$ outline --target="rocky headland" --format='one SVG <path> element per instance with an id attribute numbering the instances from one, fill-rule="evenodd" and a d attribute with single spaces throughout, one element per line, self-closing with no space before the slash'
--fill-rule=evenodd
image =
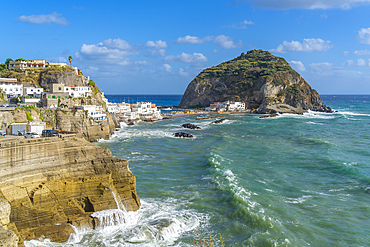
<path id="1" fill-rule="evenodd" d="M 206 107 L 215 102 L 236 101 L 246 103 L 246 107 L 257 113 L 296 113 L 300 114 L 309 110 L 325 112 L 332 112 L 330 108 L 324 105 L 317 91 L 311 88 L 309 84 L 282 58 L 274 56 L 269 51 L 255 50 L 250 50 L 247 54 L 243 53 L 235 59 L 224 62 L 216 66 L 203 70 L 188 86 L 179 105 L 181 107 L 195 108 L 200 107 Z"/>
<path id="2" fill-rule="evenodd" d="M 13 246 L 22 245 L 24 240 L 37 239 L 43 236 L 57 242 L 65 242 L 73 231 L 72 226 L 87 226 L 93 229 L 97 224 L 97 219 L 92 218 L 91 214 L 97 211 L 118 208 L 114 196 L 129 210 L 137 210 L 140 205 L 140 200 L 136 193 L 136 181 L 128 166 L 128 160 L 113 158 L 109 149 L 99 147 L 83 139 L 76 138 L 66 139 L 52 137 L 38 139 L 0 140 L 0 246 Z"/>

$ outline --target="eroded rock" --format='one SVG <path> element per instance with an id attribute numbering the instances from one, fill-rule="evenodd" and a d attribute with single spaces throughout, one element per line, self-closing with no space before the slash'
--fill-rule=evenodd
<path id="1" fill-rule="evenodd" d="M 140 205 L 140 200 L 136 193 L 136 181 L 128 166 L 128 160 L 113 158 L 109 149 L 99 147 L 83 139 L 74 138 L 67 140 L 55 137 L 48 138 L 15 140 L 6 142 L 2 140 L 0 150 L 0 195 L 7 199 L 11 208 L 9 216 L 9 222 L 4 226 L 9 230 L 13 231 L 19 238 L 21 245 L 24 240 L 37 239 L 44 236 L 55 242 L 64 242 L 73 231 L 70 225 L 94 228 L 97 220 L 90 217 L 93 212 L 117 208 L 114 194 L 127 210 L 137 210 Z M 2 222 L 7 222 L 6 218 Z"/>

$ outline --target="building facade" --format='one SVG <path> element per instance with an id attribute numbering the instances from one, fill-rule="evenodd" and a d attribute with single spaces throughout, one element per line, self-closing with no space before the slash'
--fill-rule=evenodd
<path id="1" fill-rule="evenodd" d="M 9 62 L 8 68 L 11 70 L 19 69 L 23 70 L 28 69 L 43 69 L 47 67 L 48 65 L 48 63 L 44 60 L 40 60 L 30 59 L 32 60 L 22 61 L 15 61 Z"/>
<path id="2" fill-rule="evenodd" d="M 4 93 L 9 97 L 14 97 L 21 96 L 23 93 L 23 86 L 21 82 L 18 82 L 16 78 L 0 78 L 0 90 Z"/>

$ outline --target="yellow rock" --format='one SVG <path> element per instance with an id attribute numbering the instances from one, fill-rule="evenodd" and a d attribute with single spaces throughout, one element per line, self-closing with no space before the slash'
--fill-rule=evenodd
<path id="1" fill-rule="evenodd" d="M 137 210 L 141 204 L 136 192 L 136 182 L 135 178 L 129 169 L 127 160 L 113 158 L 109 149 L 99 147 L 84 140 L 75 138 L 67 140 L 55 137 L 48 138 L 0 141 L 0 196 L 10 204 L 11 210 L 7 215 L 0 215 L 0 219 L 4 219 L 8 216 L 10 221 L 2 220 L 1 224 L 5 229 L 13 231 L 19 237 L 19 244 L 22 244 L 24 240 L 37 239 L 43 236 L 57 242 L 64 242 L 73 231 L 71 224 L 75 226 L 89 226 L 94 229 L 97 221 L 89 216 L 94 212 L 107 209 L 118 208 L 112 192 L 116 193 L 127 210 Z"/>

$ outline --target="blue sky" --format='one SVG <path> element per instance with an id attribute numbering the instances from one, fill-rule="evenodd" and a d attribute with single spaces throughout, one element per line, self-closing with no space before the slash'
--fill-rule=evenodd
<path id="1" fill-rule="evenodd" d="M 67 62 L 68 55 L 73 57 L 72 64 L 82 69 L 85 76 L 89 75 L 106 94 L 182 94 L 190 82 L 204 69 L 234 58 L 242 53 L 252 49 L 268 50 L 277 56 L 283 57 L 305 78 L 307 82 L 321 94 L 370 94 L 370 0 L 235 0 L 223 1 L 219 0 L 185 1 L 91 1 L 50 1 L 37 4 L 31 1 L 6 1 L 0 10 L 0 29 L 2 36 L 1 40 L 0 59 L 2 63 L 8 58 L 43 59 L 54 62 Z"/>

